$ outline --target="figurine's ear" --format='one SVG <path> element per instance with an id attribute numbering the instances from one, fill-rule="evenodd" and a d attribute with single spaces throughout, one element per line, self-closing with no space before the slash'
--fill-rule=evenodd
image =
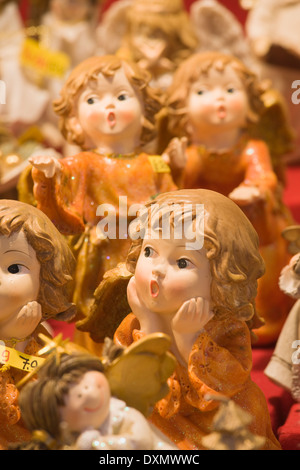
<path id="1" fill-rule="evenodd" d="M 77 117 L 74 116 L 69 119 L 69 127 L 71 131 L 75 134 L 79 134 L 78 135 L 83 132 L 82 127 Z"/>
<path id="2" fill-rule="evenodd" d="M 73 116 L 68 119 L 67 130 L 67 140 L 80 146 L 83 146 L 85 143 L 85 138 L 83 130 L 81 125 L 77 117 Z"/>

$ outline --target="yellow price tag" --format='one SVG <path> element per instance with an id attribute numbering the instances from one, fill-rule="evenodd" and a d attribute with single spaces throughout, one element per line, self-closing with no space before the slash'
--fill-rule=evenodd
<path id="1" fill-rule="evenodd" d="M 157 155 L 153 155 L 148 157 L 150 163 L 155 173 L 169 173 L 171 172 L 170 168 L 166 162 L 165 162 L 161 156 Z"/>
<path id="2" fill-rule="evenodd" d="M 1 365 L 4 366 L 4 369 L 8 367 L 13 367 L 27 372 L 31 372 L 39 366 L 43 364 L 46 359 L 39 357 L 26 354 L 6 346 L 2 343 L 0 346 L 0 371 L 1 369 Z"/>
<path id="3" fill-rule="evenodd" d="M 63 78 L 70 67 L 70 59 L 65 53 L 53 51 L 43 46 L 36 40 L 28 38 L 24 41 L 20 59 L 22 65 L 33 69 L 38 72 L 43 76 Z"/>

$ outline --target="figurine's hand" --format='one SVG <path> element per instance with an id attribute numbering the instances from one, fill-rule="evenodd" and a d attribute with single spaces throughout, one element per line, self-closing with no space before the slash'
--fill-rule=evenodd
<path id="1" fill-rule="evenodd" d="M 158 315 L 153 312 L 145 305 L 143 301 L 137 293 L 136 282 L 135 275 L 130 280 L 128 284 L 127 291 L 127 296 L 128 302 L 131 308 L 134 315 L 136 316 L 140 323 L 141 329 L 148 334 L 156 332 L 161 331 L 161 320 Z"/>
<path id="2" fill-rule="evenodd" d="M 44 154 L 32 155 L 29 159 L 30 164 L 43 173 L 46 178 L 53 178 L 56 174 L 56 176 L 60 176 L 62 167 L 58 159 L 52 152 L 45 152 Z"/>
<path id="3" fill-rule="evenodd" d="M 270 40 L 266 37 L 259 37 L 252 41 L 251 42 L 251 47 L 255 55 L 260 58 L 266 56 L 269 51 L 271 44 Z"/>
<path id="4" fill-rule="evenodd" d="M 182 139 L 176 138 L 172 139 L 162 156 L 165 162 L 173 169 L 184 169 L 186 165 L 187 159 L 186 151 L 187 145 L 187 137 L 180 138 Z"/>
<path id="5" fill-rule="evenodd" d="M 210 309 L 210 304 L 208 300 L 199 297 L 197 298 L 193 298 L 183 303 L 183 304 L 172 319 L 172 327 L 173 331 L 181 334 L 185 334 L 198 333 L 208 322 L 213 316 L 213 314 Z"/>
<path id="6" fill-rule="evenodd" d="M 0 329 L 0 337 L 4 339 L 9 339 L 13 338 L 18 339 L 22 339 L 32 334 L 41 321 L 42 319 L 42 311 L 41 306 L 37 301 L 32 301 L 27 304 L 20 310 L 16 316 L 15 316 Z"/>
<path id="7" fill-rule="evenodd" d="M 264 197 L 260 190 L 257 187 L 253 186 L 240 186 L 235 189 L 229 194 L 229 198 L 239 205 L 246 205 L 254 203 L 259 201 L 260 200 L 264 199 Z"/>

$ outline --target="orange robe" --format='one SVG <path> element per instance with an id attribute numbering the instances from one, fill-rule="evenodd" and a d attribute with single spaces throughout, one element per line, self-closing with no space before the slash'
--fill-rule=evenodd
<path id="1" fill-rule="evenodd" d="M 2 372 L 0 363 L 0 450 L 4 450 L 7 449 L 9 444 L 16 443 L 20 443 L 31 440 L 31 433 L 26 428 L 22 420 L 20 409 L 18 405 L 18 400 L 19 392 L 15 385 L 24 377 L 26 373 L 12 367 Z M 39 350 L 41 349 L 42 345 L 38 343 L 37 334 L 41 332 L 45 333 L 44 328 L 40 326 L 36 331 L 35 335 L 31 338 L 26 347 L 24 352 L 29 355 L 36 355 Z"/>
<path id="2" fill-rule="evenodd" d="M 287 249 L 287 245 L 281 234 L 283 229 L 288 225 L 293 224 L 292 218 L 282 201 L 281 188 L 272 167 L 271 159 L 267 145 L 263 141 L 255 140 L 249 140 L 244 136 L 232 150 L 224 153 L 214 153 L 207 151 L 205 147 L 190 146 L 187 150 L 188 161 L 180 183 L 180 188 L 202 188 L 216 191 L 228 196 L 237 186 L 254 186 L 260 189 L 265 196 L 265 200 L 246 205 L 241 205 L 241 208 L 250 220 L 257 232 L 260 240 L 260 251 L 266 265 L 266 274 L 258 281 L 258 293 L 256 301 L 258 314 L 264 319 L 266 324 L 256 332 L 259 338 L 260 344 L 268 344 L 276 341 L 293 302 L 278 287 L 279 276 L 282 268 L 288 264 L 290 257 Z"/>
<path id="3" fill-rule="evenodd" d="M 265 396 L 256 384 L 251 380 L 252 356 L 250 332 L 245 322 L 225 316 L 221 319 L 213 318 L 207 323 L 194 344 L 189 356 L 188 368 L 178 363 L 174 374 L 168 379 L 169 391 L 167 396 L 157 403 L 153 412 L 149 419 L 156 426 L 182 450 L 203 449 L 202 442 L 202 437 L 212 432 L 213 419 L 218 409 L 218 402 L 204 399 L 206 394 L 225 396 L 233 400 L 253 417 L 253 421 L 249 428 L 252 433 L 256 435 L 264 436 L 266 440 L 263 450 L 280 450 L 280 445 L 273 433 Z M 135 316 L 131 313 L 122 322 L 115 334 L 115 342 L 127 346 L 144 335 L 138 328 L 139 324 Z"/>
<path id="4" fill-rule="evenodd" d="M 83 318 L 88 314 L 95 290 L 101 281 L 105 272 L 116 267 L 118 263 L 125 260 L 130 246 L 130 238 L 122 238 L 118 235 L 120 223 L 119 208 L 119 196 L 127 196 L 127 207 L 138 203 L 143 204 L 160 193 L 178 189 L 172 179 L 170 172 L 156 172 L 153 168 L 146 153 L 142 153 L 138 155 L 110 157 L 92 152 L 82 152 L 77 155 L 59 160 L 62 166 L 62 175 L 60 179 L 56 178 L 47 179 L 40 171 L 33 169 L 32 176 L 34 183 L 34 194 L 39 207 L 52 221 L 61 233 L 71 236 L 69 241 L 77 260 L 75 279 L 74 300 L 81 314 L 78 319 Z M 102 218 L 96 215 L 97 207 L 103 204 L 112 205 L 116 211 L 117 235 L 116 239 L 100 239 L 96 233 L 96 227 Z M 135 217 L 128 217 L 128 223 Z M 128 232 L 126 224 L 124 232 Z"/>

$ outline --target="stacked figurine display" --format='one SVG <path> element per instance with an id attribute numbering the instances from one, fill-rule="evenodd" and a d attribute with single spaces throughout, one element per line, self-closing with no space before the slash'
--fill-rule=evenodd
<path id="1" fill-rule="evenodd" d="M 6 154 L 19 156 L 21 145 L 31 143 L 19 176 L 18 166 L 13 182 L 19 201 L 2 194 L 0 209 L 0 449 L 25 450 L 165 450 L 246 449 L 281 450 L 281 446 L 264 392 L 253 380 L 253 348 L 275 349 L 265 373 L 274 383 L 288 389 L 295 400 L 300 402 L 299 307 L 300 287 L 299 229 L 283 200 L 285 173 L 283 154 L 291 149 L 293 137 L 284 100 L 272 83 L 259 77 L 251 49 L 234 17 L 217 0 L 195 0 L 187 9 L 183 0 L 122 0 L 114 3 L 106 15 L 99 16 L 102 0 L 29 0 L 30 17 L 22 24 L 15 2 L 0 0 L 0 22 L 13 39 L 8 50 L 6 38 L 0 33 L 0 81 L 14 74 L 19 86 L 14 99 L 12 78 L 8 88 L 7 107 L 0 108 L 0 179 L 3 174 Z M 56 60 L 61 74 L 47 74 Z M 66 338 L 62 332 L 67 323 L 71 327 Z"/>

